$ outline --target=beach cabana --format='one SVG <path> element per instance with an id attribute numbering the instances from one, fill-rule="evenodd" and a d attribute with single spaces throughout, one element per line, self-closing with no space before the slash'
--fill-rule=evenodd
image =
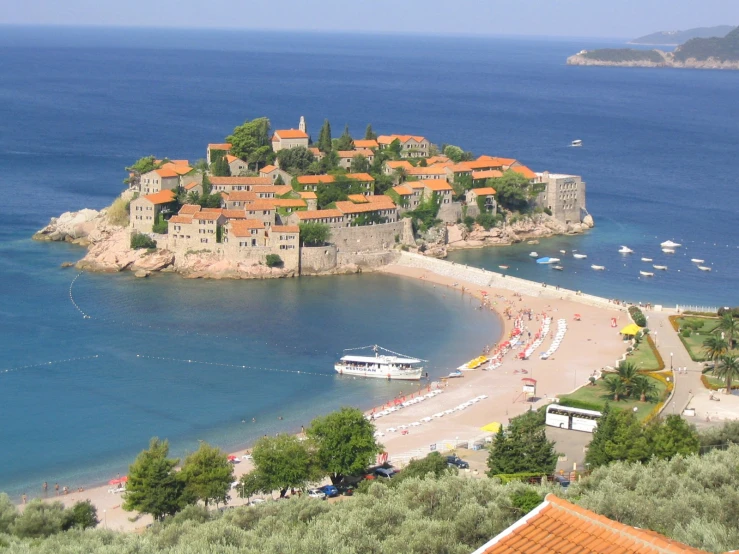
<path id="1" fill-rule="evenodd" d="M 633 323 L 626 326 L 620 330 L 620 334 L 627 336 L 634 336 L 638 334 L 641 330 L 639 326 Z"/>
<path id="2" fill-rule="evenodd" d="M 497 422 L 492 422 L 482 427 L 481 430 L 488 432 L 495 433 L 497 433 L 501 427 L 501 424 Z"/>

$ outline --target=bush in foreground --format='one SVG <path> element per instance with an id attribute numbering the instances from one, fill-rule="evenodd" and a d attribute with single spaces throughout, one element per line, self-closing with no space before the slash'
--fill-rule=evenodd
<path id="1" fill-rule="evenodd" d="M 157 244 L 155 240 L 152 239 L 147 235 L 139 233 L 136 233 L 131 235 L 130 246 L 133 249 L 143 249 L 156 248 Z"/>

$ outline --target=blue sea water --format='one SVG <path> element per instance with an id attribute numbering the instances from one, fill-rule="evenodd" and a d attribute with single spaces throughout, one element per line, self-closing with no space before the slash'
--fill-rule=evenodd
<path id="1" fill-rule="evenodd" d="M 83 255 L 76 246 L 32 242 L 28 237 L 52 216 L 82 207 L 103 208 L 122 189 L 123 167 L 144 154 L 192 159 L 204 157 L 206 143 L 220 140 L 245 119 L 269 115 L 275 128 L 294 127 L 304 114 L 313 135 L 327 116 L 338 134 L 345 122 L 357 136 L 369 122 L 376 131 L 425 134 L 435 143 L 453 143 L 475 152 L 516 157 L 534 169 L 583 174 L 596 228 L 583 237 L 551 239 L 535 245 L 454 253 L 455 261 L 493 268 L 508 263 L 511 273 L 611 297 L 664 303 L 739 304 L 739 73 L 567 67 L 564 58 L 582 48 L 613 45 L 588 40 L 115 29 L 3 28 L 0 33 L 0 489 L 18 493 L 55 481 L 77 487 L 120 473 L 151 436 L 169 437 L 177 454 L 196 448 L 199 438 L 227 448 L 247 443 L 262 434 L 292 429 L 342 404 L 368 406 L 383 401 L 409 386 L 395 383 L 357 381 L 332 376 L 331 364 L 343 348 L 375 343 L 429 359 L 431 372 L 437 376 L 498 337 L 498 322 L 445 289 L 379 275 L 250 282 L 193 282 L 175 277 L 135 280 L 130 275 L 81 275 L 71 288 L 72 298 L 92 319 L 83 319 L 71 301 L 70 285 L 76 273 L 58 266 Z M 671 269 L 647 282 L 638 278 L 639 256 L 665 260 L 657 244 L 670 238 L 686 245 L 666 263 Z M 527 255 L 532 248 L 545 256 L 561 249 L 588 252 L 587 264 L 567 260 L 564 273 L 534 264 Z M 715 270 L 698 273 L 688 258 L 704 258 Z M 637 253 L 624 260 L 616 251 L 622 243 Z M 594 262 L 608 267 L 602 274 L 584 269 Z M 568 146 L 574 138 L 584 139 L 584 148 Z"/>

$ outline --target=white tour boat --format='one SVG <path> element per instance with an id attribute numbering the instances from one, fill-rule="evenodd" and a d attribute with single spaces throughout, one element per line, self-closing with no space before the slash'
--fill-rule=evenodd
<path id="1" fill-rule="evenodd" d="M 704 271 L 711 271 L 712 269 L 711 267 L 699 265 L 698 268 L 699 270 Z"/>
<path id="2" fill-rule="evenodd" d="M 587 256 L 586 254 L 582 254 L 576 253 L 572 255 L 574 256 L 573 257 L 577 259 L 583 259 L 587 258 Z"/>
<path id="3" fill-rule="evenodd" d="M 640 271 L 640 275 L 643 276 L 650 277 L 654 276 L 654 273 L 652 272 Z"/>
<path id="4" fill-rule="evenodd" d="M 594 270 L 604 270 L 605 268 L 605 266 L 597 265 L 591 265 L 591 268 Z"/>
<path id="5" fill-rule="evenodd" d="M 659 270 L 667 270 L 668 268 L 668 266 L 662 265 L 653 265 L 653 268 Z"/>
<path id="6" fill-rule="evenodd" d="M 391 380 L 420 380 L 424 369 L 420 364 L 426 360 L 407 357 L 375 345 L 351 350 L 373 349 L 375 356 L 345 355 L 335 365 L 335 369 L 339 374 L 366 377 L 379 378 Z M 381 350 L 389 354 L 380 354 Z"/>
<path id="7" fill-rule="evenodd" d="M 620 250 L 619 248 L 619 253 L 633 253 L 634 251 L 628 247 L 626 246 L 621 246 Z"/>
<path id="8" fill-rule="evenodd" d="M 697 259 L 693 258 L 695 259 L 691 259 L 691 263 L 692 262 L 696 263 L 701 264 L 705 262 L 705 260 L 701 259 Z"/>
<path id="9" fill-rule="evenodd" d="M 642 257 L 641 260 L 643 262 L 652 262 L 653 260 L 652 258 Z"/>
<path id="10" fill-rule="evenodd" d="M 583 143 L 581 139 L 576 139 L 571 142 L 571 146 L 574 147 L 580 147 L 584 144 Z"/>
<path id="11" fill-rule="evenodd" d="M 670 240 L 663 242 L 659 245 L 663 248 L 674 248 L 679 247 L 682 245 L 679 243 L 677 243 Z"/>
<path id="12" fill-rule="evenodd" d="M 662 252 L 665 253 L 670 254 L 674 254 L 675 252 L 674 248 L 662 248 Z"/>

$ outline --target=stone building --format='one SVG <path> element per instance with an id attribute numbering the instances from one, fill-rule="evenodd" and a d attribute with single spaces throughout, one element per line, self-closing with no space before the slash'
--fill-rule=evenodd
<path id="1" fill-rule="evenodd" d="M 160 168 L 148 172 L 141 175 L 140 180 L 140 192 L 144 195 L 155 194 L 163 190 L 176 190 L 180 185 L 180 174 L 171 168 Z"/>
<path id="2" fill-rule="evenodd" d="M 563 223 L 580 223 L 587 214 L 586 205 L 586 184 L 580 176 L 544 172 L 535 174 L 536 182 L 544 184 L 545 188 L 536 198 L 537 206 L 551 210 L 553 217 Z"/>
<path id="3" fill-rule="evenodd" d="M 400 144 L 401 155 L 405 157 L 429 157 L 430 143 L 425 137 L 408 135 L 383 135 L 376 138 L 380 149 L 384 149 L 388 147 L 397 139 Z"/>
<path id="4" fill-rule="evenodd" d="M 482 204 L 485 212 L 495 214 L 497 213 L 497 204 L 495 198 L 496 190 L 491 187 L 481 187 L 479 188 L 474 188 L 466 192 L 465 199 L 468 205 L 476 207 L 479 210 L 478 198 L 483 198 Z"/>
<path id="5" fill-rule="evenodd" d="M 232 143 L 215 143 L 207 145 L 206 156 L 206 160 L 209 165 L 213 163 L 215 154 L 221 155 L 230 154 Z"/>
<path id="6" fill-rule="evenodd" d="M 168 206 L 174 202 L 175 198 L 175 193 L 171 190 L 166 189 L 153 194 L 138 197 L 130 202 L 130 227 L 137 232 L 146 233 L 151 233 L 154 225 L 160 213 L 166 213 Z"/>
<path id="7" fill-rule="evenodd" d="M 231 176 L 239 176 L 244 175 L 249 171 L 248 165 L 246 162 L 239 158 L 229 154 L 225 156 L 227 164 L 228 163 Z"/>
<path id="8" fill-rule="evenodd" d="M 271 139 L 273 151 L 277 152 L 283 149 L 295 148 L 300 146 L 308 148 L 309 144 L 309 137 L 306 132 L 299 130 L 292 129 L 288 130 L 276 130 Z"/>

